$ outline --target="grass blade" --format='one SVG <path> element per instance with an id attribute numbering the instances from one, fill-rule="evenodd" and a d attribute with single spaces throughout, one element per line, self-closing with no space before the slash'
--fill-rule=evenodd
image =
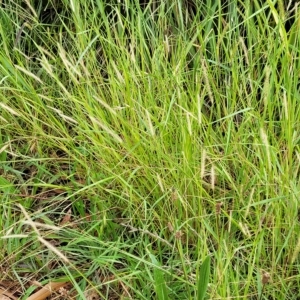
<path id="1" fill-rule="evenodd" d="M 164 277 L 163 271 L 161 270 L 161 266 L 160 264 L 155 257 L 155 256 L 149 253 L 151 260 L 155 267 L 154 268 L 154 275 L 155 287 L 156 295 L 158 300 L 165 300 L 169 299 L 167 289 L 166 283 Z"/>
<path id="2" fill-rule="evenodd" d="M 210 256 L 207 256 L 203 262 L 200 268 L 198 281 L 197 286 L 197 298 L 198 300 L 202 300 L 205 299 L 207 289 L 209 281 L 210 271 L 210 260 L 211 262 Z"/>

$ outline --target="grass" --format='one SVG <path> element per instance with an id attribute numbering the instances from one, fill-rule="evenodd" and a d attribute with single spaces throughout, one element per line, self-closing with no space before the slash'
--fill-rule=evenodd
<path id="1" fill-rule="evenodd" d="M 68 282 L 65 299 L 96 299 L 299 299 L 300 272 L 299 177 L 300 164 L 299 47 L 299 10 L 284 6 L 282 1 L 227 1 L 197 1 L 197 9 L 192 10 L 185 1 L 152 2 L 143 8 L 134 0 L 111 5 L 102 0 L 92 1 L 61 0 L 44 7 L 21 1 L 8 2 L 0 8 L 0 55 L 0 134 L 1 236 L 0 243 L 1 281 L 18 299 L 27 299 L 39 290 L 36 281 L 43 285 L 55 281 Z"/>

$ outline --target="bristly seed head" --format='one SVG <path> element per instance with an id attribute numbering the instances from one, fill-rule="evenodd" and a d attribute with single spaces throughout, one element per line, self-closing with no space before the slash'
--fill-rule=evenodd
<path id="1" fill-rule="evenodd" d="M 215 207 L 216 211 L 216 215 L 220 215 L 221 211 L 221 207 L 223 206 L 223 202 L 219 202 L 217 203 L 216 204 L 216 209 Z"/>
<path id="2" fill-rule="evenodd" d="M 265 271 L 263 271 L 262 274 L 262 284 L 264 285 L 268 283 L 269 283 L 271 277 L 269 273 Z"/>
<path id="3" fill-rule="evenodd" d="M 178 230 L 177 232 L 176 230 L 175 237 L 175 238 L 179 240 L 180 239 L 181 239 L 183 235 L 182 231 Z"/>
<path id="4" fill-rule="evenodd" d="M 172 201 L 176 201 L 178 199 L 178 195 L 176 189 L 173 187 L 171 191 L 171 197 Z"/>
<path id="5" fill-rule="evenodd" d="M 168 222 L 168 228 L 170 232 L 173 232 L 174 230 L 174 228 L 171 222 Z"/>

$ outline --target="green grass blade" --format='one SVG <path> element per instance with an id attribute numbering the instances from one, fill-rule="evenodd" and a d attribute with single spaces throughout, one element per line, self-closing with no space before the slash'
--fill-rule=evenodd
<path id="1" fill-rule="evenodd" d="M 160 264 L 155 257 L 155 256 L 149 253 L 149 255 L 153 264 L 154 264 L 154 275 L 155 287 L 156 295 L 158 300 L 165 300 L 169 299 L 167 289 L 166 283 L 164 278 L 164 274 L 162 270 L 161 271 L 161 266 Z"/>
<path id="2" fill-rule="evenodd" d="M 7 193 L 11 193 L 15 192 L 15 189 L 13 184 L 6 179 L 4 177 L 0 176 L 0 190 L 3 192 Z"/>
<path id="3" fill-rule="evenodd" d="M 210 271 L 210 263 L 211 261 L 210 256 L 207 256 L 203 262 L 200 268 L 197 286 L 197 298 L 198 300 L 202 300 L 205 299 L 207 289 L 209 281 Z"/>

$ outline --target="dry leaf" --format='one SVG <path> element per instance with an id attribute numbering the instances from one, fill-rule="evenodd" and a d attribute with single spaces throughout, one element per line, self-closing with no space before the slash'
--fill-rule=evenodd
<path id="1" fill-rule="evenodd" d="M 84 293 L 86 298 L 86 300 L 100 300 L 99 294 L 93 290 L 89 291 L 87 291 Z"/>
<path id="2" fill-rule="evenodd" d="M 39 291 L 30 296 L 27 300 L 44 300 L 54 292 L 58 290 L 62 287 L 68 284 L 67 282 L 50 282 L 39 290 Z"/>
<path id="3" fill-rule="evenodd" d="M 63 225 L 70 222 L 71 218 L 71 209 L 69 209 L 65 215 L 60 223 L 60 225 Z"/>
<path id="4" fill-rule="evenodd" d="M 2 288 L 0 288 L 0 300 L 17 300 L 17 298 L 13 296 L 13 294 Z"/>

